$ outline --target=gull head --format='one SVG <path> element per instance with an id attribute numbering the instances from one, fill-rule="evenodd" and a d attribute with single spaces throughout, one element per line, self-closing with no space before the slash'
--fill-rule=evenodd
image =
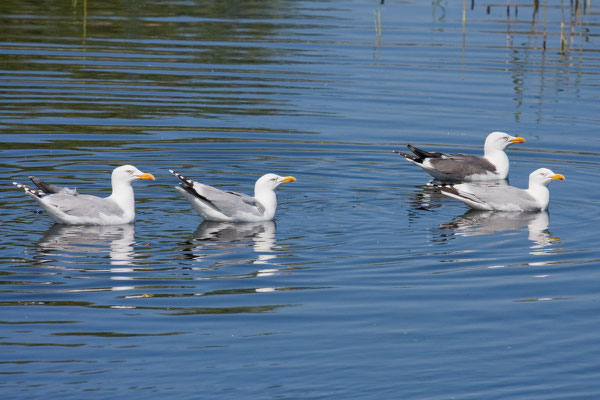
<path id="1" fill-rule="evenodd" d="M 556 174 L 549 169 L 545 168 L 541 168 L 534 171 L 529 175 L 529 179 L 530 185 L 539 185 L 546 186 L 553 180 L 565 180 L 565 177 L 561 174 Z"/>
<path id="2" fill-rule="evenodd" d="M 506 133 L 502 132 L 491 132 L 487 137 L 484 145 L 484 149 L 489 150 L 504 150 L 509 146 L 515 143 L 523 143 L 526 141 L 522 137 L 512 136 Z"/>
<path id="3" fill-rule="evenodd" d="M 130 183 L 136 180 L 140 179 L 155 180 L 154 176 L 149 173 L 144 173 L 135 167 L 131 165 L 126 165 L 115 168 L 112 173 L 111 178 L 113 182 L 126 182 Z"/>
<path id="4" fill-rule="evenodd" d="M 264 190 L 273 190 L 277 188 L 280 184 L 288 182 L 292 182 L 296 180 L 293 176 L 287 176 L 283 177 L 275 174 L 270 173 L 264 175 L 256 181 L 255 188 L 255 193 L 258 193 Z"/>

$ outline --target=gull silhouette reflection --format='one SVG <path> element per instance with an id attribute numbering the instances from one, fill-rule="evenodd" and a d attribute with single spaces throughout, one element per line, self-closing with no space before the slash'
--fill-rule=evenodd
<path id="1" fill-rule="evenodd" d="M 408 200 L 410 205 L 410 210 L 413 212 L 419 210 L 429 211 L 433 209 L 441 207 L 444 197 L 441 193 L 431 182 L 425 185 L 417 186 L 418 190 L 415 190 Z"/>
<path id="2" fill-rule="evenodd" d="M 527 238 L 533 243 L 531 248 L 545 248 L 560 241 L 560 238 L 553 237 L 548 230 L 549 222 L 549 215 L 547 211 L 541 212 L 502 212 L 470 210 L 464 214 L 455 218 L 451 221 L 440 225 L 440 229 L 450 233 L 443 235 L 447 240 L 455 235 L 458 236 L 470 236 L 492 234 L 505 231 L 516 231 L 526 227 L 529 233 Z"/>
<path id="3" fill-rule="evenodd" d="M 74 262 L 81 261 L 81 255 L 101 257 L 108 253 L 111 265 L 132 265 L 135 255 L 133 246 L 134 240 L 134 228 L 132 224 L 109 226 L 74 226 L 54 224 L 38 242 L 37 249 L 40 262 L 54 261 L 57 257 L 64 258 L 72 258 Z"/>
<path id="4" fill-rule="evenodd" d="M 252 260 L 246 261 L 256 264 L 269 264 L 269 260 L 276 258 L 275 252 L 276 242 L 275 238 L 276 226 L 273 221 L 255 222 L 240 223 L 203 221 L 193 234 L 193 247 L 189 249 L 192 253 L 191 258 L 198 259 L 202 259 L 202 250 L 207 248 L 219 250 L 228 250 L 235 249 L 252 248 L 256 254 Z M 200 254 L 195 254 L 196 250 Z"/>

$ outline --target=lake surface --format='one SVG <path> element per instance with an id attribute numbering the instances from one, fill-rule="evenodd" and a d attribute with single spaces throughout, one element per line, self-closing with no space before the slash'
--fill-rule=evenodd
<path id="1" fill-rule="evenodd" d="M 0 153 L 2 157 L 0 268 L 0 396 L 4 399 L 156 398 L 339 399 L 591 399 L 600 397 L 600 247 L 598 243 L 600 162 L 600 35 L 600 13 L 593 2 L 518 2 L 518 7 L 478 1 L 460 1 L 348 1 L 124 1 L 51 0 L 47 2 L 4 0 L 0 6 Z M 526 187 L 529 172 L 544 166 L 566 176 L 566 182 L 552 182 L 549 212 L 533 214 L 475 213 L 427 185 L 431 177 L 393 153 L 409 143 L 436 151 L 480 153 L 485 136 L 494 129 L 525 137 L 526 143 L 509 148 L 511 185 Z M 12 181 L 27 183 L 29 174 L 90 194 L 109 195 L 111 169 L 126 162 L 156 176 L 156 182 L 135 182 L 137 219 L 134 225 L 109 227 L 56 227 Z M 168 168 L 216 187 L 251 193 L 255 180 L 267 171 L 298 178 L 279 188 L 276 221 L 251 224 L 205 224 L 173 187 L 177 182 Z"/>

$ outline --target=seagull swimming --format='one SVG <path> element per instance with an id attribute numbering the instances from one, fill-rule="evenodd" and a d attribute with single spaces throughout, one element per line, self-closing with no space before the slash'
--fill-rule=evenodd
<path id="1" fill-rule="evenodd" d="M 33 176 L 29 177 L 38 189 L 14 182 L 12 183 L 22 189 L 42 206 L 48 215 L 57 223 L 71 225 L 114 225 L 127 224 L 133 222 L 135 218 L 134 194 L 131 182 L 140 179 L 155 180 L 153 175 L 139 171 L 135 166 L 125 165 L 114 169 L 111 176 L 112 188 L 112 193 L 109 197 L 103 198 L 90 195 L 79 194 L 75 189 L 64 188 L 47 183 L 40 179 Z"/>
<path id="2" fill-rule="evenodd" d="M 509 169 L 509 160 L 504 150 L 513 143 L 524 143 L 526 139 L 516 136 L 512 136 L 502 132 L 492 132 L 487 136 L 484 146 L 484 156 L 480 157 L 466 154 L 448 154 L 436 152 L 428 152 L 410 145 L 406 145 L 414 154 L 395 151 L 395 153 L 402 155 L 410 162 L 422 168 L 436 179 L 443 181 L 478 181 L 507 179 Z"/>
<path id="3" fill-rule="evenodd" d="M 259 178 L 255 184 L 254 197 L 231 191 L 224 191 L 189 179 L 176 172 L 168 170 L 183 182 L 174 188 L 182 193 L 204 220 L 209 221 L 236 222 L 250 222 L 269 221 L 273 219 L 277 205 L 277 199 L 274 191 L 280 184 L 297 180 L 292 176 L 281 177 L 275 174 L 266 174 Z"/>
<path id="4" fill-rule="evenodd" d="M 547 187 L 552 180 L 563 180 L 566 178 L 561 174 L 556 174 L 549 169 L 545 168 L 541 168 L 536 170 L 529 175 L 529 185 L 528 189 L 521 189 L 511 186 L 485 186 L 467 183 L 441 186 L 441 192 L 445 195 L 460 200 L 475 210 L 501 211 L 545 211 L 549 202 L 549 191 Z"/>

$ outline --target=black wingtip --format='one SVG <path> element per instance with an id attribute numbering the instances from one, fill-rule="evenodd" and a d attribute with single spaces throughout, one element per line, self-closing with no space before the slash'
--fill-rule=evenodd
<path id="1" fill-rule="evenodd" d="M 400 152 L 399 154 L 403 156 L 403 157 L 407 159 L 418 163 L 422 163 L 423 160 L 413 155 L 408 153 Z"/>
<path id="2" fill-rule="evenodd" d="M 29 179 L 43 192 L 47 194 L 56 193 L 59 191 L 53 186 L 34 176 L 29 176 Z"/>
<path id="3" fill-rule="evenodd" d="M 418 163 L 422 162 L 422 159 L 415 157 L 415 155 L 404 152 L 398 151 L 399 150 L 394 150 L 393 153 L 397 154 L 404 157 L 404 158 Z"/>
<path id="4" fill-rule="evenodd" d="M 192 181 L 184 176 L 174 171 L 169 169 L 169 172 L 178 178 L 184 183 L 189 186 L 194 184 L 192 182 Z"/>
<path id="5" fill-rule="evenodd" d="M 443 153 L 435 152 L 429 152 L 418 148 L 410 144 L 406 145 L 418 158 L 422 160 L 426 158 L 439 158 L 443 157 Z"/>
<path id="6" fill-rule="evenodd" d="M 76 189 L 63 188 L 46 182 L 34 176 L 30 176 L 29 179 L 37 186 L 39 190 L 46 194 L 54 194 L 59 193 L 76 194 Z"/>
<path id="7" fill-rule="evenodd" d="M 211 200 L 204 196 L 199 193 L 195 189 L 193 186 L 193 182 L 188 180 L 187 180 L 180 183 L 179 186 L 184 190 L 193 196 L 203 201 L 207 205 L 211 207 L 220 212 L 222 212 Z M 177 176 L 181 178 L 179 175 L 175 175 Z"/>
<path id="8" fill-rule="evenodd" d="M 194 189 L 192 185 L 191 185 L 187 182 L 183 182 L 179 184 L 179 186 L 192 195 L 197 197 L 201 197 Z"/>
<path id="9" fill-rule="evenodd" d="M 452 185 L 447 184 L 443 184 L 439 185 L 433 186 L 439 188 L 440 191 L 443 192 L 450 193 L 455 195 L 459 195 L 459 193 L 457 189 Z"/>
<path id="10" fill-rule="evenodd" d="M 30 194 L 36 197 L 41 198 L 45 193 L 40 190 L 35 189 L 30 187 L 26 185 L 15 182 L 11 182 L 19 188 L 24 190 L 27 194 Z"/>
<path id="11" fill-rule="evenodd" d="M 423 159 L 429 156 L 428 152 L 422 150 L 410 144 L 407 144 L 407 146 L 417 157 L 417 158 L 422 160 Z"/>
<path id="12" fill-rule="evenodd" d="M 194 187 L 194 182 L 182 175 L 172 170 L 168 171 L 181 180 L 179 184 L 180 187 L 190 194 L 214 206 L 210 200 L 196 191 Z"/>

